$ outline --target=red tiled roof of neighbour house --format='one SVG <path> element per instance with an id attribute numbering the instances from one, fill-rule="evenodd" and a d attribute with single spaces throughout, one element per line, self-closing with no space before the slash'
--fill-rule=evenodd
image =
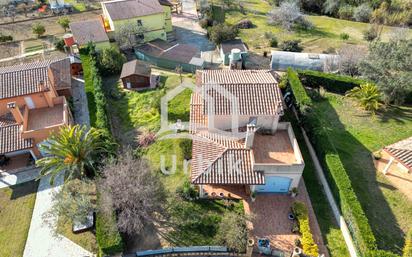
<path id="1" fill-rule="evenodd" d="M 17 124 L 1 124 L 1 117 L 0 119 L 0 154 L 4 154 L 20 150 L 27 149 L 33 147 L 33 140 L 31 139 L 23 139 L 21 136 L 21 125 Z"/>
<path id="2" fill-rule="evenodd" d="M 192 133 L 196 133 L 198 129 L 205 128 L 207 127 L 207 116 L 203 114 L 203 102 L 201 97 L 198 93 L 194 92 L 193 92 L 191 96 L 190 107 L 190 115 L 189 132 Z"/>
<path id="3" fill-rule="evenodd" d="M 140 17 L 141 16 L 145 16 L 159 13 L 163 13 L 163 9 L 161 5 L 158 0 L 114 0 L 116 1 L 101 2 L 106 8 L 110 16 L 113 21 L 118 20 L 122 20 Z"/>
<path id="4" fill-rule="evenodd" d="M 388 153 L 404 166 L 411 171 L 412 171 L 412 137 L 400 141 L 384 148 L 384 150 Z"/>
<path id="5" fill-rule="evenodd" d="M 222 135 L 203 131 L 196 134 L 193 143 L 192 171 L 191 176 L 192 183 L 197 184 L 248 184 L 252 185 L 265 184 L 263 172 L 253 170 L 252 161 L 252 150 L 244 148 L 244 143 L 240 140 Z"/>
<path id="6" fill-rule="evenodd" d="M 203 112 L 206 114 L 212 104 L 215 115 L 231 115 L 235 112 L 232 108 L 233 104 L 237 102 L 238 110 L 238 115 L 274 115 L 283 113 L 282 96 L 277 81 L 273 72 L 269 70 L 206 70 L 201 72 L 201 93 L 204 104 Z M 207 97 L 213 97 L 212 102 L 204 100 Z"/>
<path id="7" fill-rule="evenodd" d="M 50 67 L 54 75 L 54 82 L 57 86 L 57 90 L 59 86 L 71 87 L 70 62 L 69 58 L 65 58 L 58 60 L 48 60 L 40 62 L 36 62 L 0 68 L 0 99 L 8 98 L 25 95 L 47 91 L 50 86 L 50 78 L 48 72 L 48 68 Z M 42 81 L 44 86 L 40 86 Z"/>

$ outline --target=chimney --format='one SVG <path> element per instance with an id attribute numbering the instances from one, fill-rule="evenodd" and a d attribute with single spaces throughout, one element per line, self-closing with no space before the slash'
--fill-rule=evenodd
<path id="1" fill-rule="evenodd" d="M 22 124 L 24 120 L 24 119 L 23 115 L 18 107 L 16 107 L 16 102 L 11 102 L 7 104 L 7 108 L 9 109 L 17 123 Z"/>
<path id="2" fill-rule="evenodd" d="M 255 134 L 256 130 L 257 130 L 255 124 L 247 124 L 247 128 L 245 142 L 245 148 L 249 149 L 252 148 Z"/>

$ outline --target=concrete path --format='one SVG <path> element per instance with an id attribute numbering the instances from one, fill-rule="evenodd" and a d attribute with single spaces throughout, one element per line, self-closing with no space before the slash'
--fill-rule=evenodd
<path id="1" fill-rule="evenodd" d="M 73 111 L 74 119 L 76 124 L 90 126 L 90 120 L 88 106 L 87 96 L 85 90 L 84 84 L 84 80 L 82 79 L 73 77 L 72 80 L 73 105 L 74 106 Z"/>
<path id="2" fill-rule="evenodd" d="M 52 199 L 53 192 L 58 192 L 63 184 L 63 176 L 60 176 L 55 179 L 55 185 L 51 186 L 49 182 L 49 177 L 43 177 L 40 181 L 37 194 L 28 236 L 25 247 L 23 257 L 79 257 L 94 256 L 92 254 L 70 240 L 60 235 L 55 235 L 54 229 L 57 225 L 57 219 L 53 217 L 45 220 L 42 216 L 49 211 L 53 204 Z"/>
<path id="3" fill-rule="evenodd" d="M 11 174 L 5 173 L 7 172 L 2 172 L 0 178 L 0 188 L 3 188 L 26 182 L 33 180 L 38 177 L 39 173 L 39 169 L 35 168 L 34 168 Z"/>

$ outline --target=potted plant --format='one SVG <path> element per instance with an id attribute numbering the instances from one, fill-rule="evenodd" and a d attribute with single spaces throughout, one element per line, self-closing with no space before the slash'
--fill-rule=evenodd
<path id="1" fill-rule="evenodd" d="M 257 192 L 253 191 L 251 193 L 251 198 L 252 202 L 255 202 L 256 198 L 256 193 Z"/>
<path id="2" fill-rule="evenodd" d="M 294 186 L 291 190 L 291 195 L 292 197 L 296 197 L 298 193 L 298 189 L 295 187 Z"/>

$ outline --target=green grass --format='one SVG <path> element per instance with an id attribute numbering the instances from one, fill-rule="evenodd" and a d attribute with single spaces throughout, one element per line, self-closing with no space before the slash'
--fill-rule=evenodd
<path id="1" fill-rule="evenodd" d="M 69 220 L 69 222 L 64 221 L 62 216 L 58 220 L 58 226 L 57 231 L 64 236 L 85 249 L 93 253 L 97 253 L 97 248 L 96 237 L 93 231 L 87 231 L 79 233 L 76 234 L 72 232 L 72 224 Z"/>
<path id="2" fill-rule="evenodd" d="M 0 256 L 10 257 L 11 256 L 23 256 L 23 253 L 30 225 L 33 210 L 35 202 L 38 183 L 33 181 L 21 184 L 0 190 Z"/>
<path id="3" fill-rule="evenodd" d="M 264 36 L 264 32 L 271 32 L 278 38 L 279 42 L 289 39 L 300 39 L 305 52 L 315 52 L 319 53 L 331 47 L 338 48 L 344 43 L 367 45 L 367 43 L 363 38 L 362 32 L 368 29 L 369 24 L 338 19 L 325 16 L 316 16 L 308 15 L 307 17 L 316 27 L 310 30 L 300 30 L 292 32 L 284 31 L 281 27 L 269 25 L 268 22 L 267 13 L 273 8 L 267 1 L 255 0 L 246 0 L 243 1 L 246 12 L 245 16 L 237 10 L 229 10 L 226 14 L 226 21 L 231 24 L 235 24 L 242 19 L 250 19 L 256 27 L 251 29 L 244 29 L 240 30 L 240 36 L 248 45 L 251 51 L 261 52 L 270 50 L 268 41 Z M 394 28 L 385 26 L 382 32 L 382 39 L 387 40 Z M 346 32 L 349 36 L 349 40 L 342 40 L 339 35 Z"/>
<path id="4" fill-rule="evenodd" d="M 344 239 L 339 227 L 336 222 L 328 202 L 325 194 L 322 189 L 322 186 L 316 175 L 315 167 L 312 160 L 300 129 L 295 118 L 294 117 L 291 112 L 287 112 L 284 117 L 284 119 L 292 123 L 294 132 L 300 148 L 303 158 L 305 161 L 305 167 L 303 172 L 303 176 L 305 184 L 321 230 L 324 241 L 330 253 L 330 257 L 340 257 L 349 256 Z"/>
<path id="5" fill-rule="evenodd" d="M 370 115 L 356 108 L 353 100 L 331 93 L 325 93 L 325 99 L 315 103 L 315 111 L 330 134 L 330 138 L 336 147 L 343 164 L 351 180 L 353 188 L 365 212 L 377 241 L 379 248 L 401 253 L 404 241 L 404 235 L 412 226 L 412 204 L 404 195 L 391 185 L 384 175 L 376 172 L 372 161 L 371 152 L 378 150 L 384 146 L 409 137 L 412 130 L 412 107 L 391 107 L 375 116 Z"/>
<path id="6" fill-rule="evenodd" d="M 94 94 L 94 89 L 92 81 L 90 69 L 91 61 L 89 56 L 87 55 L 82 54 L 81 57 L 85 83 L 85 90 L 87 97 L 90 120 L 90 122 L 91 126 L 95 126 L 96 120 L 96 106 Z"/>

